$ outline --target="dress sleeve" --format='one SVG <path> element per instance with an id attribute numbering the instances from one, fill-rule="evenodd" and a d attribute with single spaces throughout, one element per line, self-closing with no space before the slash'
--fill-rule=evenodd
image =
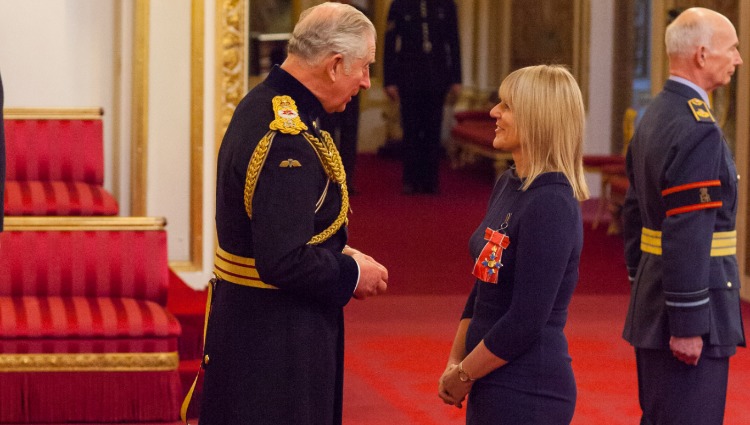
<path id="1" fill-rule="evenodd" d="M 577 209 L 578 205 L 571 195 L 558 192 L 543 196 L 538 196 L 527 205 L 521 216 L 516 240 L 509 242 L 517 244 L 512 300 L 508 312 L 498 320 L 484 338 L 485 345 L 495 355 L 507 361 L 511 361 L 526 351 L 539 337 L 552 312 L 565 275 L 569 267 L 578 267 L 578 261 L 571 265 L 571 258 L 579 253 L 574 251 L 582 235 L 582 228 Z"/>
<path id="2" fill-rule="evenodd" d="M 477 287 L 476 282 L 467 300 L 462 314 L 461 319 L 467 319 L 473 318 L 475 301 L 476 297 Z"/>

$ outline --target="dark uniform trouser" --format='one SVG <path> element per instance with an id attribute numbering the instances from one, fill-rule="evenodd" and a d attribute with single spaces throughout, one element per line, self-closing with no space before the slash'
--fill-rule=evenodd
<path id="1" fill-rule="evenodd" d="M 643 414 L 640 425 L 719 425 L 723 423 L 728 379 L 729 357 L 715 358 L 701 356 L 697 366 L 690 366 L 676 359 L 670 351 L 635 348 L 636 355 L 639 389 L 639 400 Z"/>
<path id="2" fill-rule="evenodd" d="M 441 136 L 444 106 L 447 90 L 410 90 L 399 87 L 400 102 L 403 134 L 403 184 L 411 186 L 418 191 L 432 191 L 438 189 L 438 177 L 441 148 Z"/>

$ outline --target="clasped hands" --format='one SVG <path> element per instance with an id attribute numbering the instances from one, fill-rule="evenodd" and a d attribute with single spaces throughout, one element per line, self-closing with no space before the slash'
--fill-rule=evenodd
<path id="1" fill-rule="evenodd" d="M 465 382 L 461 380 L 458 372 L 459 368 L 458 364 L 449 364 L 442 375 L 439 380 L 439 397 L 443 400 L 445 404 L 449 404 L 457 407 L 462 409 L 463 403 L 473 384 L 473 381 L 467 381 Z"/>
<path id="2" fill-rule="evenodd" d="M 343 251 L 344 254 L 352 257 L 358 264 L 360 273 L 359 282 L 354 292 L 353 296 L 355 299 L 362 300 L 368 297 L 384 293 L 387 289 L 388 275 L 387 269 L 381 264 L 368 255 L 364 254 L 356 249 L 347 246 Z"/>

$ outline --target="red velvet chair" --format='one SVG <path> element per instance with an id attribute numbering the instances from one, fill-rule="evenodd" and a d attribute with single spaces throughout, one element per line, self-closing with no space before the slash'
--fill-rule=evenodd
<path id="1" fill-rule="evenodd" d="M 175 317 L 165 308 L 169 281 L 167 257 L 167 238 L 163 219 L 127 217 L 5 217 L 5 232 L 0 233 L 0 423 L 56 424 L 69 423 L 144 423 L 177 424 L 182 391 L 178 371 L 178 339 L 181 329 Z"/>
<path id="2" fill-rule="evenodd" d="M 112 216 L 118 214 L 118 205 L 113 196 L 103 188 L 104 173 L 102 109 L 4 109 L 4 118 L 6 142 L 6 180 L 4 204 L 5 216 L 88 216 L 101 215 Z"/>

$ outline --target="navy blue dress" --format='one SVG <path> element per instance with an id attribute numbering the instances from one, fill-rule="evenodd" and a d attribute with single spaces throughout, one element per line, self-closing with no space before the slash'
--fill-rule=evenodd
<path id="1" fill-rule="evenodd" d="M 486 228 L 497 230 L 503 226 L 510 241 L 501 258 L 502 265 L 498 272 L 498 283 L 488 283 L 477 279 L 461 318 L 472 318 L 466 337 L 466 348 L 469 353 L 483 339 L 490 352 L 509 362 L 475 382 L 468 399 L 467 424 L 570 424 L 575 407 L 576 389 L 566 338 L 563 331 L 567 318 L 567 310 L 578 279 L 578 269 L 583 240 L 582 221 L 579 204 L 568 181 L 562 173 L 553 172 L 540 175 L 526 191 L 521 191 L 522 180 L 517 177 L 514 170 L 508 170 L 500 177 L 493 190 L 486 216 L 470 240 L 470 253 L 476 259 L 487 242 L 484 238 Z"/>

